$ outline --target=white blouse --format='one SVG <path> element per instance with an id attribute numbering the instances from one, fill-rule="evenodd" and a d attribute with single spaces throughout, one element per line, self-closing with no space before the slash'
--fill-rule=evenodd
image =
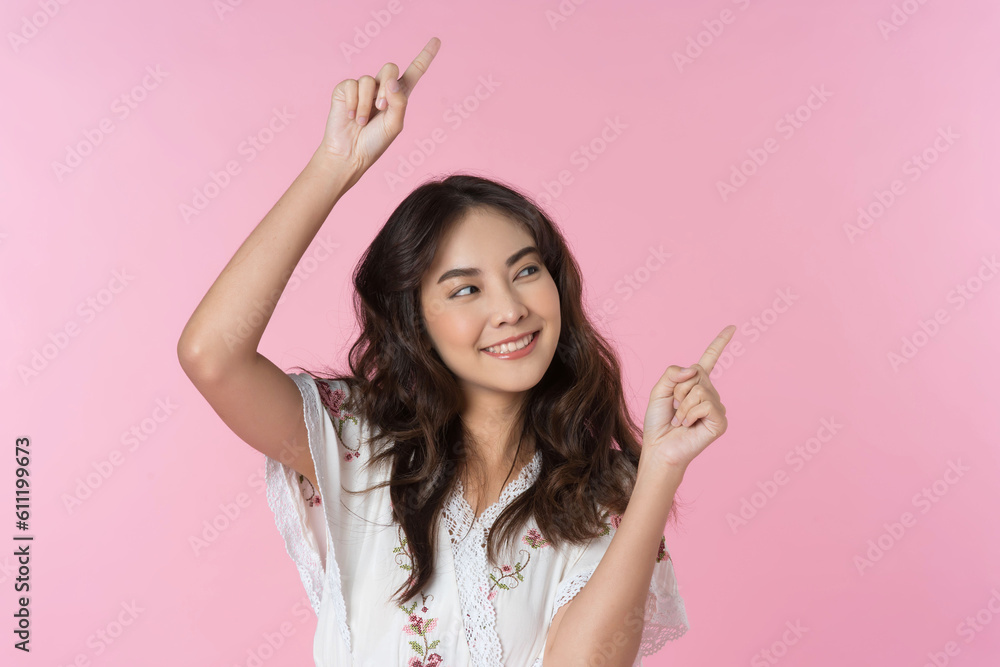
<path id="1" fill-rule="evenodd" d="M 351 389 L 344 381 L 317 380 L 305 373 L 290 373 L 302 396 L 304 417 L 319 490 L 290 467 L 267 456 L 265 466 L 268 502 L 290 557 L 295 563 L 318 620 L 314 643 L 315 667 L 366 665 L 413 667 L 492 667 L 509 666 L 540 667 L 548 628 L 558 608 L 573 598 L 593 574 L 620 523 L 620 516 L 606 514 L 605 533 L 584 545 L 553 548 L 532 521 L 524 527 L 514 553 L 508 550 L 499 565 L 491 567 L 486 560 L 485 537 L 500 511 L 534 483 L 540 471 L 540 451 L 503 490 L 498 501 L 475 517 L 459 484 L 441 511 L 434 576 L 428 586 L 403 606 L 389 599 L 407 579 L 413 563 L 402 528 L 392 517 L 388 486 L 366 494 L 342 494 L 340 489 L 362 490 L 388 477 L 388 466 L 368 467 L 370 428 L 362 419 L 339 409 Z M 642 665 L 641 657 L 657 652 L 667 640 L 680 638 L 689 628 L 683 601 L 677 590 L 671 558 L 662 540 L 647 599 L 640 651 L 633 665 Z"/>

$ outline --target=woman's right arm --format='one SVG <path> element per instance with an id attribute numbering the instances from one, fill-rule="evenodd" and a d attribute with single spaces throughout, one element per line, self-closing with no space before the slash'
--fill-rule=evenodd
<path id="1" fill-rule="evenodd" d="M 290 276 L 338 200 L 354 185 L 401 131 L 407 98 L 437 52 L 441 41 L 434 37 L 399 79 L 397 66 L 387 62 L 376 78 L 368 76 L 342 81 L 335 89 L 323 141 L 296 179 L 239 248 L 194 311 L 177 342 L 179 364 L 194 385 L 233 432 L 255 449 L 303 474 L 318 488 L 303 416 L 302 398 L 292 378 L 256 350 Z"/>

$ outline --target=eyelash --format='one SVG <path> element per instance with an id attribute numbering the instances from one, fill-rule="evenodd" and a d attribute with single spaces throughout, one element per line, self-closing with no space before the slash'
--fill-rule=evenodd
<path id="1" fill-rule="evenodd" d="M 528 275 L 534 275 L 540 271 L 539 267 L 535 265 L 529 265 L 524 268 L 518 275 L 529 269 L 534 268 L 535 272 Z M 469 288 L 473 288 L 478 289 L 471 285 L 469 286 L 464 286 L 451 295 L 449 298 L 455 298 L 460 296 L 458 293 L 465 289 Z M 462 296 L 471 296 L 471 294 L 467 295 L 461 295 Z"/>

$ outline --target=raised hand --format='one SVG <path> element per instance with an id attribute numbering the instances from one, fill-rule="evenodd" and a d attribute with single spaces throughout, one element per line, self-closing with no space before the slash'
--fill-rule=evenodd
<path id="1" fill-rule="evenodd" d="M 736 331 L 736 325 L 728 325 L 709 346 L 698 362 L 687 368 L 670 365 L 652 389 L 644 422 L 643 447 L 639 465 L 653 465 L 683 472 L 692 460 L 727 429 L 726 410 L 709 378 L 710 374 L 722 352 Z"/>
<path id="2" fill-rule="evenodd" d="M 400 79 L 398 66 L 393 63 L 386 63 L 375 77 L 364 75 L 357 79 L 344 79 L 333 90 L 331 108 L 319 153 L 325 158 L 344 164 L 356 174 L 355 182 L 384 152 L 402 129 L 405 110 L 408 99 L 418 81 L 427 70 L 439 49 L 441 41 L 434 36 L 415 58 Z"/>

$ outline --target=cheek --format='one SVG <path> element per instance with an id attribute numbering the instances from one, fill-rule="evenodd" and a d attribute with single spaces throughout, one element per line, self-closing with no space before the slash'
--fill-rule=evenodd
<path id="1" fill-rule="evenodd" d="M 446 309 L 440 309 L 438 313 L 432 315 L 433 319 L 428 319 L 428 328 L 433 339 L 441 346 L 467 347 L 476 345 L 482 328 L 469 317 Z"/>

